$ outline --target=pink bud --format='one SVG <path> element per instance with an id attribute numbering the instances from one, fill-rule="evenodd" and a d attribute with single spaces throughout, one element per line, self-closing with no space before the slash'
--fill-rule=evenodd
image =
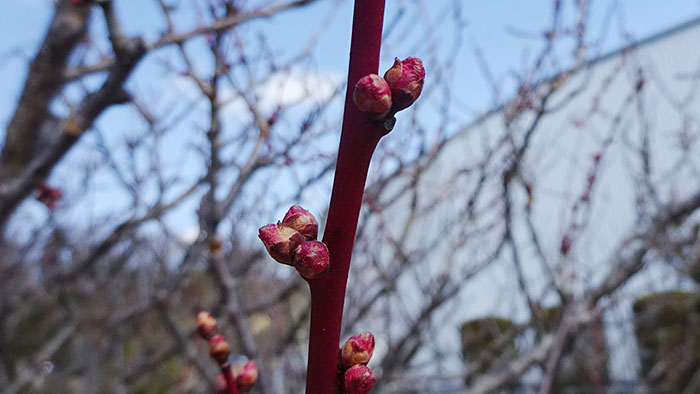
<path id="1" fill-rule="evenodd" d="M 199 333 L 204 339 L 208 339 L 212 337 L 216 331 L 217 323 L 216 319 L 208 312 L 203 311 L 198 313 L 197 318 L 197 325 Z"/>
<path id="2" fill-rule="evenodd" d="M 317 241 L 308 241 L 303 243 L 295 250 L 294 265 L 298 272 L 305 278 L 312 279 L 317 277 L 328 269 L 329 265 L 329 254 L 327 246 L 323 242 Z"/>
<path id="3" fill-rule="evenodd" d="M 374 119 L 381 119 L 391 111 L 392 103 L 391 89 L 385 80 L 376 74 L 369 74 L 359 79 L 355 86 L 353 94 L 353 100 L 360 111 L 366 112 Z"/>
<path id="4" fill-rule="evenodd" d="M 414 57 L 409 57 L 401 62 L 399 58 L 395 58 L 395 64 L 385 73 L 384 77 L 391 89 L 391 93 L 393 102 L 393 110 L 398 111 L 406 108 L 415 102 L 421 93 L 423 87 L 425 75 L 425 71 L 421 60 Z"/>
<path id="5" fill-rule="evenodd" d="M 346 367 L 358 364 L 367 364 L 372 356 L 375 344 L 375 340 L 373 334 L 369 332 L 365 332 L 349 338 L 341 348 L 340 353 L 340 362 L 342 366 Z"/>
<path id="6" fill-rule="evenodd" d="M 256 361 L 248 361 L 243 367 L 241 371 L 236 378 L 236 383 L 239 389 L 243 392 L 249 391 L 256 382 L 258 378 L 258 369 Z"/>
<path id="7" fill-rule="evenodd" d="M 307 210 L 295 204 L 294 206 L 290 207 L 283 220 L 282 225 L 293 228 L 309 239 L 313 240 L 317 238 L 318 230 L 318 224 L 314 216 Z"/>
<path id="8" fill-rule="evenodd" d="M 225 376 L 223 374 L 219 374 L 215 379 L 214 385 L 217 394 L 226 394 L 228 390 L 226 389 L 228 388 Z"/>
<path id="9" fill-rule="evenodd" d="M 259 237 L 265 246 L 272 258 L 281 263 L 285 264 L 292 265 L 293 252 L 299 245 L 305 241 L 304 236 L 293 228 L 281 225 L 282 224 L 271 224 L 264 226 L 259 229 Z"/>
<path id="10" fill-rule="evenodd" d="M 226 341 L 224 337 L 218 334 L 216 334 L 211 337 L 209 345 L 210 347 L 210 354 L 211 358 L 220 363 L 223 364 L 227 362 L 229 357 L 230 349 L 229 343 Z"/>
<path id="11" fill-rule="evenodd" d="M 344 376 L 345 380 L 345 389 L 347 394 L 364 394 L 369 393 L 374 385 L 376 380 L 372 371 L 366 365 L 354 365 L 346 371 Z"/>

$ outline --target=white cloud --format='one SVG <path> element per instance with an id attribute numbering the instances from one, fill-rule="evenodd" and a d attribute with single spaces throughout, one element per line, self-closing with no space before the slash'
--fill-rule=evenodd
<path id="1" fill-rule="evenodd" d="M 337 73 L 328 73 L 320 74 L 298 69 L 276 73 L 266 80 L 257 90 L 258 103 L 263 114 L 269 114 L 279 106 L 297 105 L 302 107 L 327 100 L 334 94 L 343 81 L 343 77 Z M 188 76 L 173 76 L 165 101 L 188 102 L 201 103 L 205 100 L 196 84 Z M 238 92 L 230 87 L 226 87 L 219 91 L 222 114 L 226 119 L 248 119 L 250 115 L 247 105 Z"/>
<path id="2" fill-rule="evenodd" d="M 186 230 L 179 234 L 179 241 L 187 245 L 192 244 L 198 237 L 200 232 L 200 228 L 198 226 L 194 226 L 187 229 Z"/>
<path id="3" fill-rule="evenodd" d="M 293 71 L 287 74 L 274 74 L 263 87 L 260 95 L 263 102 L 272 104 L 273 106 L 280 105 L 287 105 L 306 101 L 313 102 L 326 100 L 332 96 L 342 79 L 338 74 L 318 74 L 306 72 L 295 72 Z"/>
<path id="4" fill-rule="evenodd" d="M 274 74 L 257 89 L 257 95 L 262 111 L 269 112 L 280 106 L 286 106 L 294 104 L 310 104 L 326 100 L 334 94 L 343 79 L 340 75 L 331 73 L 319 74 L 301 70 L 293 70 L 288 72 Z M 237 92 L 231 90 L 222 94 L 225 105 L 224 110 L 230 113 L 248 112 L 247 106 L 242 98 L 237 96 Z"/>

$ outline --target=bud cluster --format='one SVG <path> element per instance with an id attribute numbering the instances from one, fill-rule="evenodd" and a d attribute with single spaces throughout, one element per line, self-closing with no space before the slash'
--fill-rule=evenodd
<path id="1" fill-rule="evenodd" d="M 256 361 L 252 360 L 244 364 L 240 371 L 236 375 L 236 382 L 238 387 L 241 392 L 245 392 L 249 391 L 258 379 L 258 369 Z"/>
<path id="2" fill-rule="evenodd" d="M 425 77 L 425 72 L 421 59 L 413 57 L 409 57 L 402 61 L 396 58 L 393 66 L 385 73 L 383 78 L 375 74 L 369 74 L 359 79 L 354 88 L 353 95 L 353 101 L 360 111 L 367 113 L 370 118 L 375 120 L 384 119 L 395 113 L 408 107 L 416 101 L 422 90 Z"/>
<path id="3" fill-rule="evenodd" d="M 211 358 L 218 362 L 220 364 L 225 364 L 228 362 L 230 351 L 230 345 L 222 335 L 218 334 L 214 334 L 209 340 L 209 346 L 210 354 Z"/>
<path id="4" fill-rule="evenodd" d="M 197 314 L 197 325 L 198 331 L 201 337 L 207 340 L 210 340 L 212 336 L 216 334 L 217 326 L 217 321 L 210 313 L 205 311 L 202 311 Z"/>
<path id="5" fill-rule="evenodd" d="M 217 330 L 217 321 L 209 312 L 204 311 L 197 313 L 197 327 L 199 335 L 204 339 L 209 341 L 209 347 L 210 357 L 219 364 L 223 374 L 218 376 L 215 382 L 217 393 L 228 393 L 227 389 L 229 385 L 235 386 L 235 392 L 240 392 L 245 393 L 249 391 L 257 380 L 258 374 L 257 363 L 254 361 L 248 361 L 240 370 L 237 374 L 234 374 L 229 362 L 230 346 L 226 340 Z"/>
<path id="6" fill-rule="evenodd" d="M 374 337 L 369 331 L 349 338 L 341 347 L 339 351 L 339 358 L 338 362 L 341 388 L 341 392 L 345 394 L 366 394 L 370 392 L 375 383 L 375 378 L 371 369 L 365 365 L 370 361 L 374 350 L 375 342 Z"/>
<path id="7" fill-rule="evenodd" d="M 288 211 L 281 222 L 264 226 L 259 229 L 259 236 L 271 257 L 282 264 L 293 265 L 304 278 L 311 279 L 315 278 L 327 271 L 329 264 L 329 254 L 328 249 L 324 243 L 316 240 L 318 233 L 318 223 L 315 218 L 310 212 L 299 206 L 292 206 Z"/>

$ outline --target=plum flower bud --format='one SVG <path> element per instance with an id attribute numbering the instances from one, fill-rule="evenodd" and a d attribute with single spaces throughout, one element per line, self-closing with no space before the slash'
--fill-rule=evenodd
<path id="1" fill-rule="evenodd" d="M 404 109 L 414 103 L 421 93 L 423 87 L 425 75 L 425 71 L 421 60 L 414 57 L 409 57 L 402 61 L 396 58 L 393 66 L 385 73 L 384 78 L 390 86 L 393 104 L 392 110 L 397 111 Z"/>
<path id="2" fill-rule="evenodd" d="M 317 277 L 328 269 L 329 265 L 329 252 L 327 247 L 323 242 L 317 241 L 308 241 L 303 243 L 295 249 L 294 265 L 298 272 L 305 278 L 312 279 Z"/>
<path id="3" fill-rule="evenodd" d="M 385 80 L 376 74 L 369 74 L 359 79 L 355 86 L 353 94 L 353 100 L 360 111 L 367 112 L 372 119 L 381 119 L 391 111 L 392 103 L 391 89 Z"/>
<path id="4" fill-rule="evenodd" d="M 200 311 L 197 316 L 197 325 L 200 336 L 206 339 L 210 339 L 214 334 L 216 330 L 217 324 L 216 320 L 210 313 L 205 311 Z"/>
<path id="5" fill-rule="evenodd" d="M 304 236 L 296 230 L 290 227 L 284 226 L 279 223 L 277 224 L 271 224 L 264 226 L 259 229 L 259 237 L 265 246 L 272 258 L 281 263 L 285 264 L 292 265 L 293 252 L 299 245 L 305 241 Z"/>
<path id="6" fill-rule="evenodd" d="M 375 383 L 375 377 L 371 369 L 364 365 L 354 365 L 346 371 L 344 376 L 345 390 L 347 394 L 365 394 L 370 392 Z"/>
<path id="7" fill-rule="evenodd" d="M 52 187 L 44 183 L 41 183 L 38 188 L 38 194 L 36 195 L 36 199 L 47 207 L 52 212 L 56 207 L 57 202 L 61 199 L 62 195 L 62 191 L 58 188 Z"/>
<path id="8" fill-rule="evenodd" d="M 215 256 L 217 256 L 221 254 L 223 245 L 221 240 L 218 236 L 214 236 L 210 238 L 209 243 L 209 249 L 211 254 Z"/>
<path id="9" fill-rule="evenodd" d="M 375 340 L 373 334 L 369 332 L 365 332 L 354 336 L 348 339 L 341 348 L 340 353 L 340 362 L 342 366 L 347 367 L 357 364 L 367 364 L 372 356 L 375 344 Z"/>
<path id="10" fill-rule="evenodd" d="M 215 379 L 214 384 L 215 389 L 217 394 L 226 394 L 227 392 L 227 384 L 225 376 L 223 374 L 219 374 Z"/>
<path id="11" fill-rule="evenodd" d="M 227 363 L 229 357 L 230 349 L 229 343 L 225 339 L 224 337 L 218 334 L 216 334 L 211 337 L 209 347 L 210 345 L 210 356 L 216 361 L 221 364 Z"/>
<path id="12" fill-rule="evenodd" d="M 258 369 L 256 361 L 250 361 L 245 364 L 240 372 L 236 378 L 236 383 L 241 392 L 245 392 L 249 391 L 256 382 L 258 378 Z"/>
<path id="13" fill-rule="evenodd" d="M 314 216 L 307 210 L 297 205 L 290 207 L 283 220 L 282 225 L 293 228 L 310 240 L 313 240 L 317 238 L 318 230 L 318 224 Z"/>

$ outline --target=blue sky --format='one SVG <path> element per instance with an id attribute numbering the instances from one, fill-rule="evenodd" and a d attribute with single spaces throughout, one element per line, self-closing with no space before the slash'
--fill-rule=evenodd
<path id="1" fill-rule="evenodd" d="M 489 88 L 481 83 L 482 77 L 473 61 L 471 45 L 476 42 L 482 50 L 485 58 L 497 78 L 503 78 L 512 70 L 517 70 L 527 56 L 531 56 L 541 40 L 537 39 L 551 19 L 551 1 L 538 0 L 530 1 L 519 0 L 485 1 L 466 0 L 461 2 L 462 19 L 467 23 L 466 38 L 468 42 L 457 56 L 464 57 L 459 74 L 470 80 L 466 85 L 471 87 L 465 97 L 467 103 L 478 110 L 490 105 Z M 0 87 L 0 121 L 6 124 L 20 90 L 25 70 L 25 59 L 34 53 L 50 18 L 52 5 L 49 0 L 0 1 Z M 325 21 L 331 9 L 338 8 L 331 24 L 319 42 L 315 64 L 320 72 L 344 74 L 346 68 L 352 6 L 350 1 L 323 0 L 318 3 L 274 18 L 271 23 L 257 24 L 254 28 L 264 28 L 270 35 L 274 47 L 289 53 L 305 44 L 320 22 Z M 625 44 L 630 39 L 643 38 L 700 15 L 700 0 L 658 1 L 654 0 L 591 1 L 591 37 L 599 35 L 606 17 L 614 18 L 611 31 L 592 53 L 604 53 Z M 117 1 L 118 9 L 128 33 L 140 33 L 153 40 L 163 24 L 161 16 L 151 1 L 123 1 Z M 388 0 L 385 21 L 390 22 L 399 9 L 406 7 L 408 15 L 414 12 L 416 4 L 425 3 L 431 5 L 423 10 L 435 26 L 440 27 L 442 22 L 435 19 L 454 2 L 445 0 L 415 1 Z M 410 55 L 411 45 L 401 45 L 395 53 L 383 53 L 382 69 L 387 68 L 394 56 L 404 57 Z M 196 25 L 196 18 L 180 18 L 183 31 Z M 573 1 L 563 1 L 565 13 L 571 14 Z M 618 4 L 619 11 L 612 15 L 606 15 L 613 4 Z M 439 43 L 444 39 L 439 28 L 435 35 Z M 7 57 L 19 50 L 22 56 Z M 421 27 L 417 26 L 414 36 L 420 33 Z M 415 39 L 409 33 L 407 40 Z"/>

